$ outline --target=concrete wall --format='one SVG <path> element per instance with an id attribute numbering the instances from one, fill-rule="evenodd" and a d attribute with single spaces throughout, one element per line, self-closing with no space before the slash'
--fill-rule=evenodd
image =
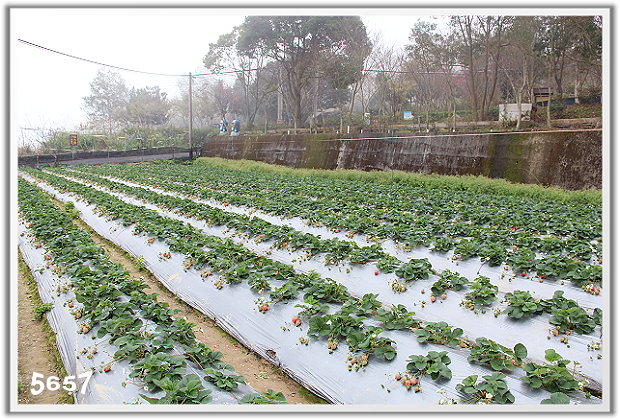
<path id="1" fill-rule="evenodd" d="M 262 136 L 218 137 L 205 139 L 202 156 L 214 156 L 232 159 L 247 159 L 299 168 L 380 170 L 400 170 L 412 172 L 452 175 L 483 175 L 493 178 L 503 178 L 516 182 L 558 186 L 567 189 L 602 188 L 602 132 L 598 129 L 551 132 L 497 133 L 446 135 L 427 135 L 383 137 L 377 135 L 337 136 L 329 134 L 274 135 Z"/>

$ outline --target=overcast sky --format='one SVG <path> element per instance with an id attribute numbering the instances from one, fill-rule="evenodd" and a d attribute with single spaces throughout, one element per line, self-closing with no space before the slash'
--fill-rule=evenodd
<path id="1" fill-rule="evenodd" d="M 456 9 L 430 10 L 405 8 L 401 9 L 256 9 L 242 8 L 234 9 L 212 8 L 195 9 L 147 8 L 138 9 L 50 8 L 11 8 L 10 13 L 10 41 L 11 111 L 12 133 L 19 137 L 22 128 L 63 128 L 70 131 L 86 120 L 82 98 L 89 94 L 91 82 L 101 66 L 58 55 L 18 42 L 19 39 L 69 54 L 121 67 L 159 73 L 185 74 L 200 71 L 203 57 L 210 43 L 244 21 L 244 15 L 311 14 L 341 15 L 360 15 L 370 34 L 380 33 L 382 43 L 400 48 L 407 44 L 409 31 L 416 19 L 428 19 L 430 11 L 433 15 L 455 13 Z M 118 71 L 130 87 L 159 86 L 171 98 L 179 96 L 179 77 L 150 76 L 123 71 Z"/>
<path id="2" fill-rule="evenodd" d="M 11 22 L 11 83 L 12 115 L 14 124 L 23 128 L 42 128 L 61 127 L 71 130 L 86 119 L 82 106 L 82 98 L 89 94 L 90 84 L 101 66 L 73 59 L 17 42 L 20 39 L 65 53 L 121 67 L 159 73 L 185 74 L 199 70 L 209 43 L 215 42 L 220 35 L 230 31 L 233 26 L 241 24 L 247 14 L 274 14 L 273 10 L 223 9 L 11 9 Z M 392 10 L 384 11 L 368 11 L 363 15 L 349 8 L 344 14 L 360 14 L 370 33 L 380 32 L 385 44 L 401 48 L 405 45 L 412 22 L 419 18 L 413 9 L 407 14 Z M 158 85 L 171 97 L 179 96 L 179 78 L 155 76 L 119 71 L 129 86 L 140 87 Z M 337 14 L 333 9 L 328 14 Z"/>

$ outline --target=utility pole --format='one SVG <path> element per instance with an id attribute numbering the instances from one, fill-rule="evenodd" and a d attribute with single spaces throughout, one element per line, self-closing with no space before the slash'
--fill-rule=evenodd
<path id="1" fill-rule="evenodd" d="M 192 97 L 192 75 L 190 71 L 189 76 L 189 149 L 190 147 L 189 156 L 190 160 L 194 159 L 193 158 L 193 143 L 192 138 L 193 124 L 193 120 Z"/>

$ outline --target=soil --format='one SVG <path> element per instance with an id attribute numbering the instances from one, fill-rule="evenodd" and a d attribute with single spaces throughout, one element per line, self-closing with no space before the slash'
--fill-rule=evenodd
<path id="1" fill-rule="evenodd" d="M 40 394 L 34 395 L 30 392 L 30 388 L 33 372 L 42 373 L 45 377 L 54 376 L 61 378 L 65 376 L 56 347 L 55 336 L 48 325 L 45 317 L 41 320 L 35 320 L 34 315 L 34 307 L 41 303 L 38 294 L 34 281 L 28 267 L 21 259 L 21 253 L 18 274 L 18 404 L 63 404 L 72 403 L 72 398 L 63 390 L 53 391 L 45 390 Z"/>
<path id="2" fill-rule="evenodd" d="M 235 367 L 237 373 L 245 378 L 246 382 L 256 390 L 263 393 L 271 389 L 283 393 L 288 404 L 321 404 L 325 401 L 311 393 L 288 376 L 277 367 L 273 365 L 242 345 L 216 325 L 214 321 L 182 301 L 159 282 L 152 273 L 145 269 L 141 269 L 130 255 L 115 245 L 100 236 L 79 218 L 76 222 L 80 228 L 90 233 L 95 243 L 104 249 L 112 261 L 122 265 L 134 279 L 141 278 L 148 287 L 144 292 L 148 294 L 157 293 L 157 300 L 168 303 L 170 308 L 181 310 L 175 317 L 181 317 L 196 325 L 194 329 L 197 340 L 206 344 L 209 348 L 221 352 L 223 361 Z"/>

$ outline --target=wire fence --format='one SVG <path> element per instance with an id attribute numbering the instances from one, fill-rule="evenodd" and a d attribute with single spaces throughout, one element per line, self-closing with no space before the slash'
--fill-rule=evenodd
<path id="1" fill-rule="evenodd" d="M 158 147 L 154 148 L 147 148 L 135 149 L 124 151 L 99 151 L 58 153 L 42 154 L 18 156 L 18 166 L 35 166 L 65 164 L 71 165 L 76 164 L 122 163 L 138 162 L 152 160 L 186 160 L 190 158 L 190 148 L 168 147 Z M 193 157 L 200 156 L 201 146 L 193 148 Z"/>

